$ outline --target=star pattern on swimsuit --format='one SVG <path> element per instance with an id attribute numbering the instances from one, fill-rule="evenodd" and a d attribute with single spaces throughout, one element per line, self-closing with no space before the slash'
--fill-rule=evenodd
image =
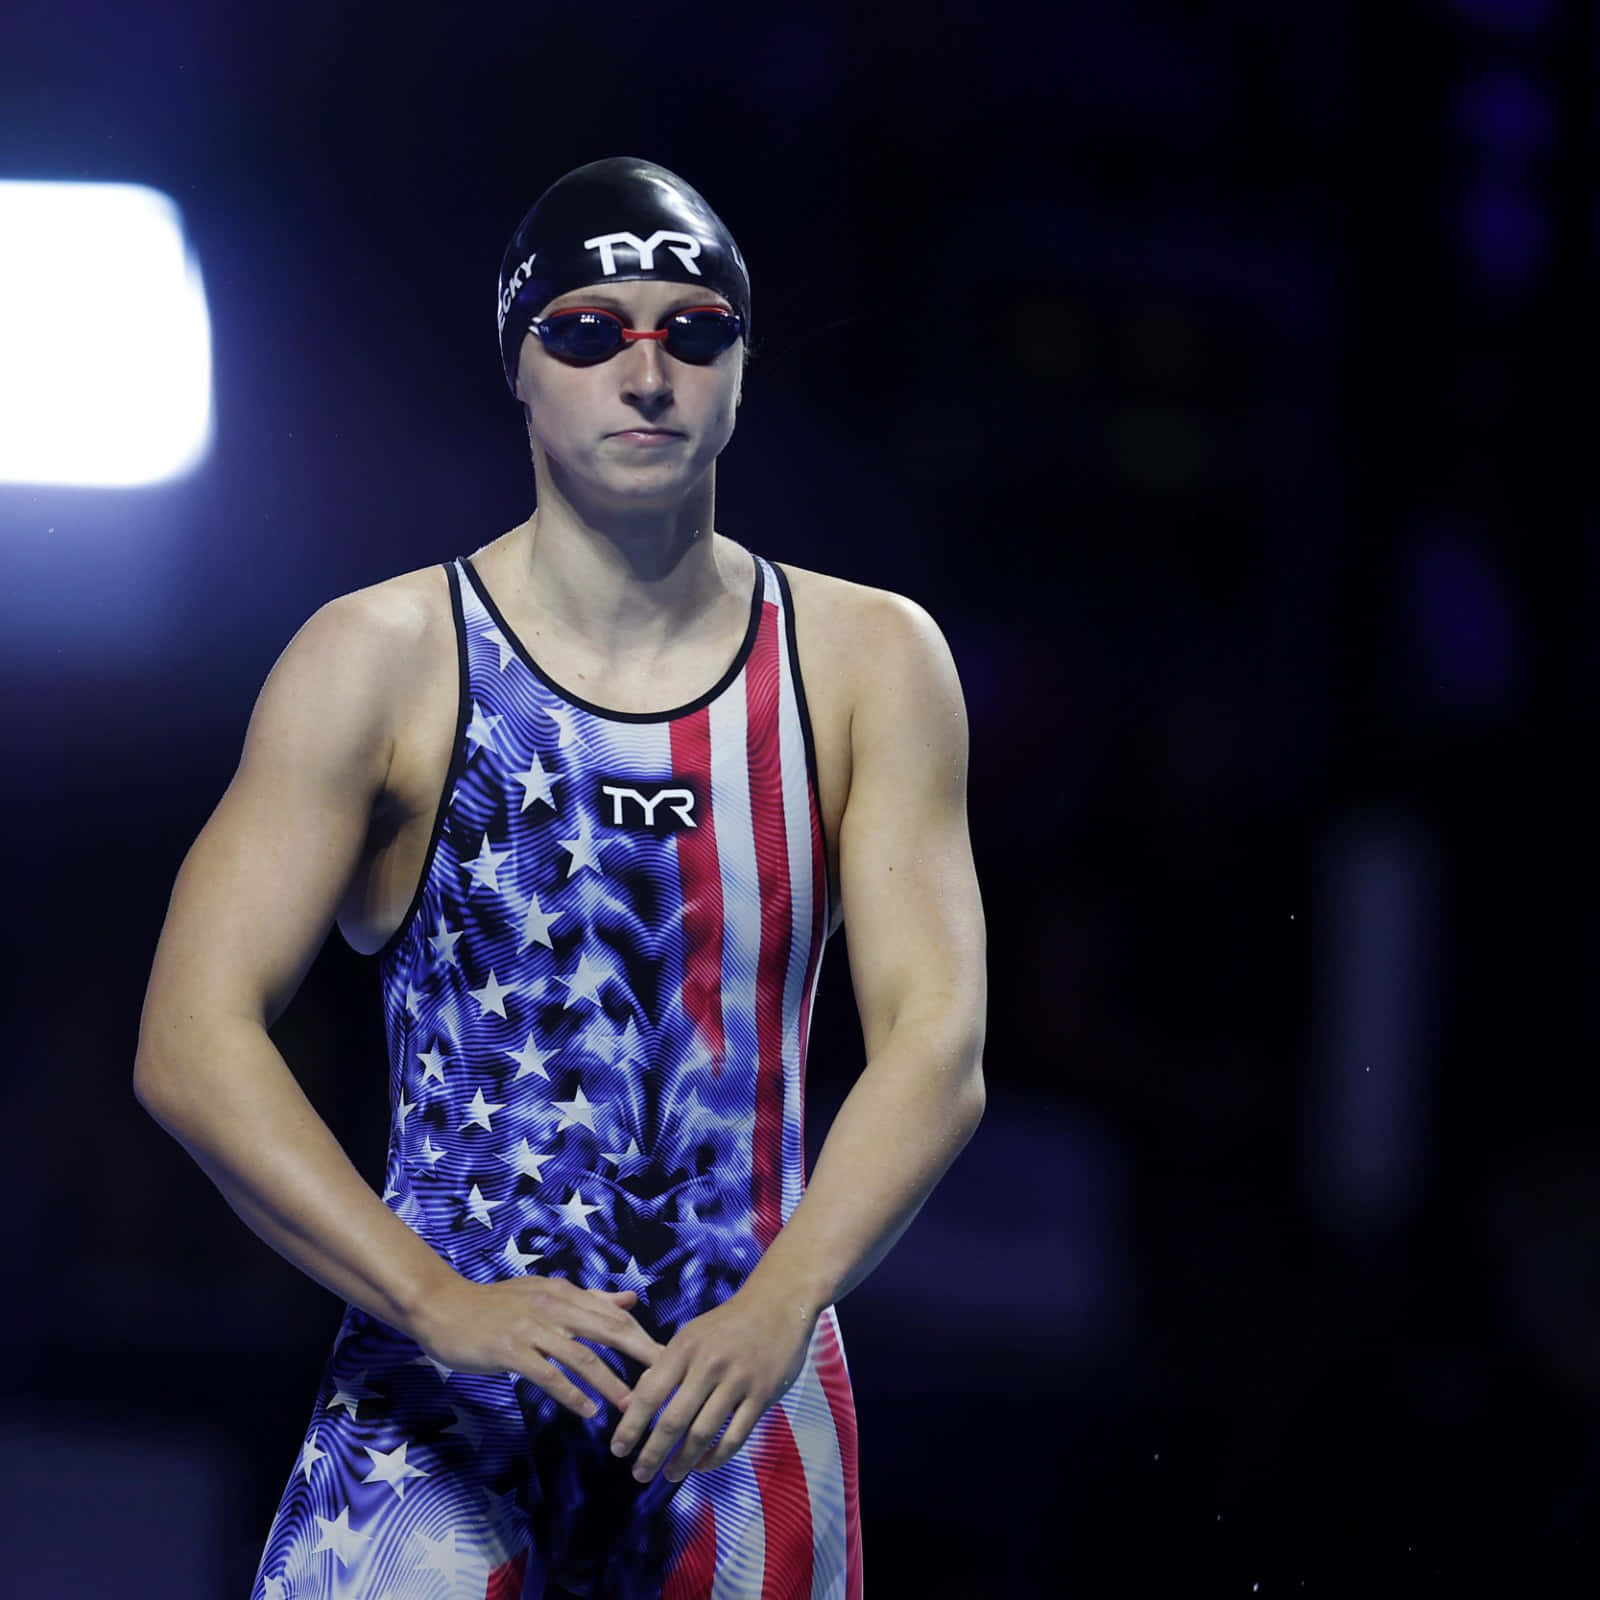
<path id="1" fill-rule="evenodd" d="M 491 1213 L 507 1202 L 500 1200 L 489 1200 L 485 1198 L 477 1184 L 473 1184 L 470 1189 L 466 1207 L 474 1219 L 485 1226 L 493 1227 Z"/>
<path id="2" fill-rule="evenodd" d="M 542 1252 L 524 1252 L 517 1245 L 515 1231 L 507 1238 L 503 1257 L 518 1275 L 525 1274 L 533 1263 L 543 1258 Z"/>
<path id="3" fill-rule="evenodd" d="M 397 1499 L 403 1499 L 406 1482 L 411 1478 L 430 1476 L 427 1471 L 406 1460 L 408 1441 L 401 1441 L 392 1451 L 384 1452 L 364 1445 L 365 1453 L 371 1458 L 372 1469 L 362 1481 L 366 1483 L 382 1482 L 389 1485 Z"/>
<path id="4" fill-rule="evenodd" d="M 496 647 L 498 652 L 498 670 L 503 673 L 514 658 L 515 651 L 498 627 L 490 626 L 479 631 L 479 637 L 485 639 Z"/>
<path id="5" fill-rule="evenodd" d="M 498 874 L 501 866 L 511 858 L 512 852 L 508 850 L 496 851 L 491 847 L 487 832 L 483 832 L 477 856 L 461 863 L 462 869 L 472 874 L 472 882 L 469 888 L 482 886 L 497 894 L 502 892 Z"/>
<path id="6" fill-rule="evenodd" d="M 457 1550 L 455 1528 L 447 1528 L 443 1537 L 435 1540 L 419 1530 L 414 1532 L 413 1539 L 424 1547 L 418 1563 L 421 1570 L 440 1572 L 445 1578 L 451 1593 L 455 1593 L 465 1575 L 478 1575 L 485 1564 L 467 1552 Z"/>
<path id="7" fill-rule="evenodd" d="M 601 1152 L 602 1159 L 611 1163 L 620 1170 L 626 1165 L 630 1165 L 642 1159 L 642 1154 L 636 1139 L 630 1138 L 627 1150 L 620 1152 Z"/>
<path id="8" fill-rule="evenodd" d="M 566 872 L 569 880 L 585 869 L 592 870 L 598 873 L 603 871 L 598 852 L 602 842 L 594 835 L 586 817 L 582 817 L 577 833 L 571 837 L 560 839 L 556 843 L 571 856 Z"/>
<path id="9" fill-rule="evenodd" d="M 594 1119 L 597 1111 L 605 1108 L 587 1100 L 580 1081 L 575 1096 L 569 1100 L 556 1100 L 551 1103 L 562 1113 L 555 1132 L 560 1132 L 571 1126 L 581 1125 L 591 1132 L 596 1131 Z"/>
<path id="10" fill-rule="evenodd" d="M 531 753 L 529 765 L 525 771 L 512 773 L 514 780 L 522 785 L 524 791 L 518 812 L 525 811 L 535 800 L 555 810 L 552 783 L 552 775 L 546 771 L 536 750 Z"/>
<path id="11" fill-rule="evenodd" d="M 557 744 L 559 749 L 567 749 L 576 741 L 577 737 L 575 709 L 551 699 L 545 706 L 546 713 L 555 724 L 558 730 Z"/>
<path id="12" fill-rule="evenodd" d="M 363 1369 L 344 1379 L 338 1380 L 333 1394 L 326 1404 L 328 1410 L 344 1408 L 352 1419 L 359 1420 L 359 1402 L 377 1397 L 376 1392 L 365 1385 L 367 1370 Z"/>
<path id="13" fill-rule="evenodd" d="M 554 923 L 566 913 L 560 910 L 547 911 L 541 904 L 537 892 L 530 892 L 524 913 L 518 950 L 519 955 L 536 943 L 547 949 L 553 948 L 550 931 Z"/>
<path id="14" fill-rule="evenodd" d="M 428 936 L 428 942 L 434 952 L 436 961 L 441 964 L 458 965 L 459 961 L 455 949 L 455 945 L 462 935 L 462 929 L 448 930 L 442 912 L 438 917 L 436 934 Z"/>
<path id="15" fill-rule="evenodd" d="M 475 699 L 472 704 L 472 711 L 465 737 L 477 747 L 493 749 L 498 730 L 503 718 L 500 714 L 485 714 L 480 704 Z"/>
<path id="16" fill-rule="evenodd" d="M 491 1012 L 503 1018 L 507 1017 L 504 1001 L 504 996 L 515 992 L 514 988 L 499 983 L 492 969 L 486 983 L 480 988 L 468 990 L 482 1009 L 482 1014 L 487 1015 Z"/>
<path id="17" fill-rule="evenodd" d="M 508 1166 L 517 1174 L 538 1181 L 542 1181 L 542 1166 L 554 1158 L 548 1154 L 537 1154 L 533 1151 L 527 1138 L 523 1137 L 511 1152 L 498 1154 L 496 1160 Z"/>
<path id="18" fill-rule="evenodd" d="M 334 1552 L 342 1566 L 347 1566 L 358 1557 L 362 1546 L 369 1542 L 370 1535 L 358 1531 L 349 1526 L 350 1507 L 347 1503 L 332 1522 L 318 1514 L 315 1519 L 320 1529 L 318 1541 L 313 1548 L 312 1555 L 325 1550 Z"/>
<path id="19" fill-rule="evenodd" d="M 539 1049 L 530 1031 L 520 1049 L 503 1051 L 519 1065 L 513 1083 L 531 1074 L 548 1080 L 549 1074 L 545 1064 L 551 1053 Z"/>
<path id="20" fill-rule="evenodd" d="M 577 967 L 560 980 L 567 986 L 569 1001 L 587 1000 L 598 1004 L 600 1000 L 600 988 L 612 975 L 609 965 L 600 962 L 594 958 L 589 947 L 584 946 Z"/>
<path id="21" fill-rule="evenodd" d="M 472 1100 L 468 1108 L 468 1117 L 461 1125 L 462 1129 L 473 1126 L 477 1126 L 492 1132 L 492 1114 L 505 1109 L 504 1103 L 491 1103 L 487 1101 L 480 1086 L 476 1089 Z"/>
<path id="22" fill-rule="evenodd" d="M 555 1207 L 562 1216 L 564 1222 L 569 1226 L 581 1227 L 586 1232 L 592 1231 L 588 1219 L 590 1214 L 600 1209 L 597 1205 L 585 1203 L 582 1198 L 581 1191 L 575 1188 L 567 1201 Z"/>
<path id="23" fill-rule="evenodd" d="M 614 1275 L 613 1285 L 616 1290 L 633 1290 L 644 1299 L 646 1290 L 655 1282 L 654 1278 L 644 1272 L 635 1257 L 630 1255 L 624 1272 Z"/>

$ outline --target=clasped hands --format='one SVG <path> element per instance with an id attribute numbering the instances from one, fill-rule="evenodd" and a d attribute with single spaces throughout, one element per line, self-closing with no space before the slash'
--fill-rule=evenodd
<path id="1" fill-rule="evenodd" d="M 769 1407 L 794 1383 L 802 1368 L 817 1318 L 788 1293 L 748 1283 L 725 1302 L 685 1323 L 636 1382 L 613 1434 L 611 1451 L 624 1457 L 649 1433 L 632 1472 L 637 1481 L 649 1482 L 677 1448 L 677 1455 L 664 1470 L 668 1481 L 679 1482 L 692 1470 L 711 1471 L 736 1454 Z M 651 1428 L 651 1419 L 665 1401 L 665 1407 Z"/>
<path id="2" fill-rule="evenodd" d="M 562 1278 L 529 1276 L 484 1285 L 458 1278 L 430 1301 L 413 1334 L 428 1355 L 458 1371 L 519 1373 L 580 1417 L 596 1416 L 598 1408 L 561 1369 L 573 1373 L 622 1411 L 610 1448 L 623 1457 L 645 1440 L 632 1474 L 647 1483 L 678 1450 L 665 1475 L 671 1482 L 719 1466 L 737 1452 L 768 1408 L 793 1384 L 802 1368 L 818 1315 L 790 1290 L 752 1277 L 724 1303 L 684 1323 L 665 1346 L 652 1339 L 629 1313 L 638 1298 L 634 1291 L 584 1290 Z M 632 1390 L 592 1348 L 592 1342 L 631 1357 L 645 1368 Z"/>

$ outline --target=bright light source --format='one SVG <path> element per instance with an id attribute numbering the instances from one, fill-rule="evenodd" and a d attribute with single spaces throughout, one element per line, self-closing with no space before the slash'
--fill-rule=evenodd
<path id="1" fill-rule="evenodd" d="M 193 468 L 209 449 L 212 433 L 211 328 L 199 268 L 187 245 L 178 208 L 167 196 L 142 185 L 0 181 L 0 481 L 98 486 L 140 485 L 180 476 Z"/>

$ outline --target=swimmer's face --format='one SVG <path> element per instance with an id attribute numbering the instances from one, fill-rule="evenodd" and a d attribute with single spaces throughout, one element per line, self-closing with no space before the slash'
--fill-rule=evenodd
<path id="1" fill-rule="evenodd" d="M 707 365 L 693 365 L 670 357 L 659 340 L 628 341 L 616 355 L 593 366 L 575 367 L 558 360 L 531 331 L 524 339 L 519 355 L 517 395 L 529 409 L 529 432 L 535 455 L 571 489 L 617 505 L 644 509 L 672 504 L 703 480 L 732 435 L 742 379 L 745 346 L 742 338 Z M 562 294 L 540 309 L 541 318 L 571 307 L 596 306 L 616 313 L 629 328 L 654 330 L 668 315 L 693 305 L 730 304 L 716 292 L 690 284 L 661 281 L 635 281 L 591 286 Z M 666 431 L 671 437 L 641 438 L 641 430 Z"/>

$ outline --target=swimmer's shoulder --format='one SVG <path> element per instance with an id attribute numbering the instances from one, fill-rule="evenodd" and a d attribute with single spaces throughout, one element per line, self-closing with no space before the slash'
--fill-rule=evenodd
<path id="1" fill-rule="evenodd" d="M 431 734 L 433 722 L 447 723 L 454 717 L 459 673 L 455 622 L 443 563 L 397 574 L 328 599 L 308 618 L 285 651 L 285 658 L 298 654 L 321 687 L 319 699 L 344 703 L 349 714 L 383 728 L 392 768 L 419 733 Z"/>
<path id="2" fill-rule="evenodd" d="M 337 597 L 354 614 L 360 614 L 367 624 L 392 636 L 397 643 L 404 639 L 415 643 L 442 624 L 449 630 L 453 625 L 445 563 L 439 562 L 393 575 Z"/>
<path id="3" fill-rule="evenodd" d="M 792 592 L 797 642 L 808 685 L 813 675 L 825 675 L 839 692 L 853 696 L 872 687 L 887 666 L 900 662 L 915 672 L 919 663 L 946 655 L 948 647 L 936 622 L 921 604 L 898 592 L 779 562 Z"/>
<path id="4" fill-rule="evenodd" d="M 351 652 L 377 652 L 389 662 L 394 677 L 404 679 L 419 666 L 426 667 L 441 650 L 452 663 L 455 658 L 455 628 L 444 564 L 440 563 L 403 572 L 331 598 L 313 616 L 312 623 L 347 639 Z"/>

